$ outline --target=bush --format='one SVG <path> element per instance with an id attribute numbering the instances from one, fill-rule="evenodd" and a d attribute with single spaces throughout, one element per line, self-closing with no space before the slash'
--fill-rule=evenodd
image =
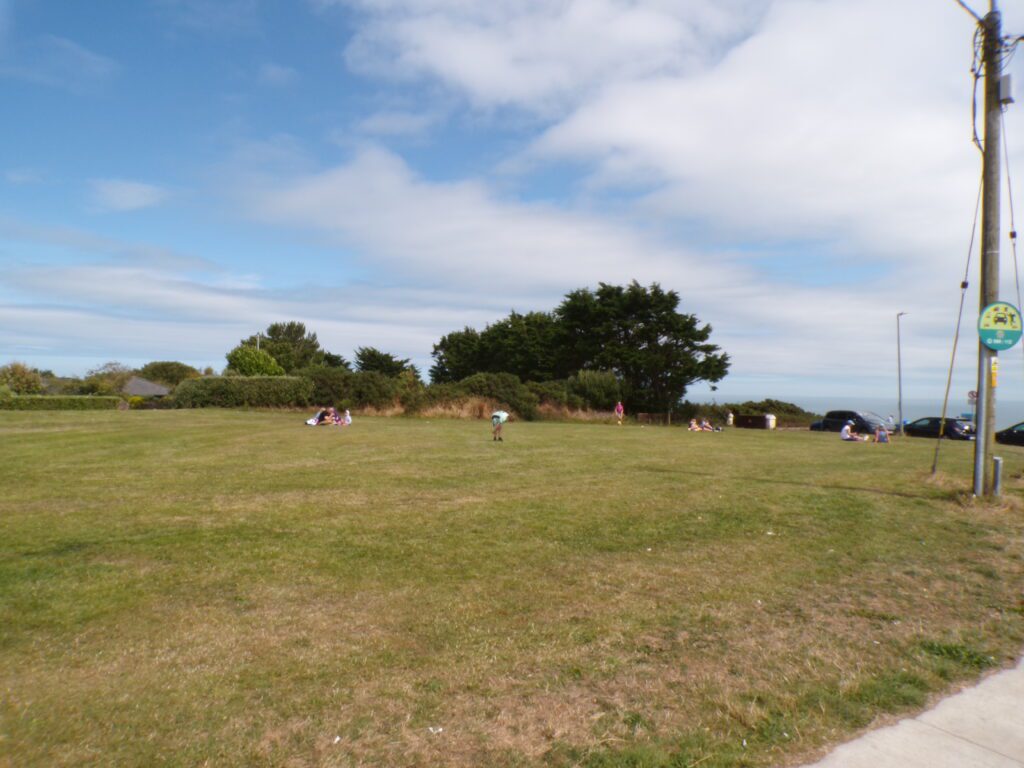
<path id="1" fill-rule="evenodd" d="M 540 404 L 562 409 L 583 410 L 587 407 L 587 403 L 580 396 L 569 391 L 567 380 L 554 380 L 542 382 L 526 382 L 527 387 L 538 399 Z"/>
<path id="2" fill-rule="evenodd" d="M 20 362 L 12 362 L 0 368 L 0 384 L 6 385 L 14 394 L 23 395 L 40 394 L 43 390 L 43 381 L 39 372 Z"/>
<path id="3" fill-rule="evenodd" d="M 29 395 L 6 399 L 0 398 L 0 410 L 20 410 L 31 411 L 54 410 L 112 410 L 117 409 L 121 402 L 121 398 L 109 396 L 52 396 Z"/>
<path id="4" fill-rule="evenodd" d="M 612 410 L 621 396 L 620 382 L 613 372 L 607 371 L 581 370 L 567 380 L 567 390 L 582 399 L 589 408 L 600 410 Z"/>
<path id="5" fill-rule="evenodd" d="M 532 420 L 536 415 L 539 398 L 513 374 L 503 373 L 478 373 L 459 381 L 460 388 L 469 394 L 491 398 L 506 406 L 525 420 Z"/>
<path id="6" fill-rule="evenodd" d="M 351 385 L 350 380 L 353 374 L 345 368 L 335 368 L 316 366 L 306 368 L 296 371 L 294 375 L 310 380 L 313 387 L 311 397 L 312 403 L 321 406 L 333 405 L 337 407 L 344 407 L 342 404 L 350 400 L 351 394 Z"/>
<path id="7" fill-rule="evenodd" d="M 427 401 L 426 388 L 422 381 L 414 370 L 408 368 L 399 374 L 397 378 L 398 390 L 398 398 L 406 414 L 415 414 L 425 406 Z"/>
<path id="8" fill-rule="evenodd" d="M 264 377 L 283 376 L 285 372 L 284 368 L 268 353 L 264 350 L 243 344 L 230 351 L 226 356 L 229 370 L 241 376 L 250 377 Z"/>
<path id="9" fill-rule="evenodd" d="M 133 370 L 116 361 L 112 361 L 87 372 L 85 379 L 78 385 L 76 394 L 87 395 L 110 396 L 120 395 L 124 387 L 133 374 Z"/>
<path id="10" fill-rule="evenodd" d="M 183 363 L 175 361 L 155 361 L 147 364 L 137 371 L 137 375 L 148 380 L 161 383 L 173 388 L 181 382 L 187 379 L 200 377 L 200 372 L 196 369 Z"/>
<path id="11" fill-rule="evenodd" d="M 217 377 L 185 380 L 178 385 L 173 394 L 174 406 L 181 408 L 218 407 L 304 407 L 309 405 L 313 391 L 313 382 L 307 378 L 287 376 L 235 376 L 231 377 Z"/>
<path id="12" fill-rule="evenodd" d="M 393 407 L 399 396 L 399 384 L 398 380 L 373 371 L 352 373 L 349 382 L 350 389 L 347 400 L 342 403 L 342 407 L 349 408 L 369 407 L 381 409 Z"/>

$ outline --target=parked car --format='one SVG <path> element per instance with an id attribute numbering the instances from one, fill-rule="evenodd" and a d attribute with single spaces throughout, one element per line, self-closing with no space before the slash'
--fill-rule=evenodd
<path id="1" fill-rule="evenodd" d="M 847 421 L 853 421 L 853 431 L 859 433 L 874 433 L 880 427 L 888 429 L 885 420 L 877 414 L 868 411 L 862 412 L 843 410 L 828 411 L 822 420 L 811 424 L 809 429 L 817 431 L 840 432 Z"/>
<path id="2" fill-rule="evenodd" d="M 926 417 L 904 425 L 904 433 L 908 436 L 938 438 L 941 421 L 940 417 Z M 974 425 L 967 420 L 946 418 L 943 435 L 949 439 L 962 440 L 975 440 Z"/>
<path id="3" fill-rule="evenodd" d="M 995 433 L 995 439 L 997 443 L 1012 445 L 1024 446 L 1024 422 L 1022 422 Z"/>

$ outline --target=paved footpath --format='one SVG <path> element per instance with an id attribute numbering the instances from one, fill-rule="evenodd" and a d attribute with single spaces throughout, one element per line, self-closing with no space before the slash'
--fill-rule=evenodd
<path id="1" fill-rule="evenodd" d="M 893 726 L 873 731 L 836 749 L 824 759 L 806 768 L 1024 768 L 1024 658 L 1016 667 L 990 676 L 977 685 L 941 701 L 937 706 L 915 718 L 903 720 Z"/>

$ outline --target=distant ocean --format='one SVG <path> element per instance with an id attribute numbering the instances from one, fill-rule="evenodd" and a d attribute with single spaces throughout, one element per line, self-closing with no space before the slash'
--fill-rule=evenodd
<path id="1" fill-rule="evenodd" d="M 822 414 L 829 410 L 847 410 L 872 411 L 884 417 L 889 415 L 898 416 L 898 404 L 896 399 L 863 397 L 812 397 L 776 398 L 794 403 L 807 410 Z M 995 407 L 997 427 L 1002 428 L 1024 421 L 1024 400 L 997 400 Z M 942 401 L 910 399 L 903 398 L 903 418 L 910 421 L 923 417 L 940 416 L 942 412 Z M 951 396 L 947 411 L 947 416 L 958 416 L 971 413 L 971 409 L 965 398 L 959 397 L 954 400 Z"/>

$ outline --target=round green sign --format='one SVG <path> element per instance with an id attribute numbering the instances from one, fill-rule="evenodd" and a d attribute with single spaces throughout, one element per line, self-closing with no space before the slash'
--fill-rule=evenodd
<path id="1" fill-rule="evenodd" d="M 992 350 L 999 351 L 1011 348 L 1021 339 L 1023 330 L 1020 310 L 1015 306 L 1006 302 L 996 302 L 985 307 L 981 314 L 978 325 L 979 336 L 982 343 Z"/>

